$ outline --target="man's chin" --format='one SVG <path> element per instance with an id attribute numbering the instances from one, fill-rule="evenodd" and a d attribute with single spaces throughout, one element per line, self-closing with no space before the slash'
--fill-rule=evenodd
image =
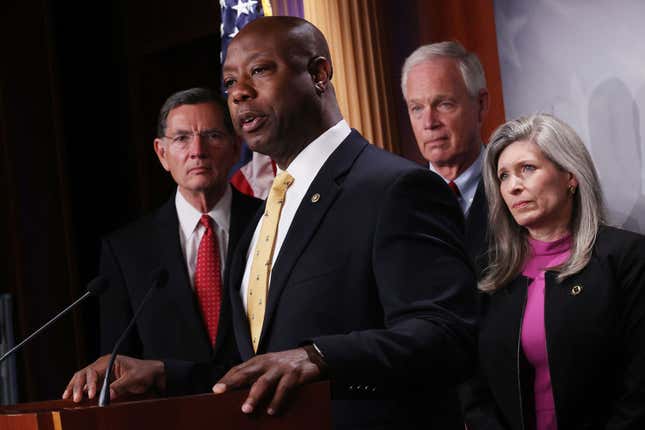
<path id="1" fill-rule="evenodd" d="M 185 188 L 194 192 L 206 192 L 216 186 L 217 180 L 212 177 L 208 177 L 202 176 L 200 177 L 194 177 L 189 180 L 186 184 Z"/>
<path id="2" fill-rule="evenodd" d="M 447 157 L 437 156 L 437 154 L 426 154 L 428 153 L 424 154 L 424 158 L 435 166 L 438 167 L 443 167 L 447 166 L 452 165 L 452 161 L 451 159 Z"/>
<path id="3" fill-rule="evenodd" d="M 455 162 L 457 157 L 455 156 L 454 151 L 452 151 L 444 145 L 443 146 L 437 145 L 432 147 L 426 146 L 422 152 L 425 159 L 429 161 L 434 165 L 438 165 L 451 164 Z"/>
<path id="4" fill-rule="evenodd" d="M 262 136 L 248 136 L 243 138 L 243 140 L 252 151 L 255 152 L 266 155 L 271 155 L 271 146 L 268 140 Z"/>

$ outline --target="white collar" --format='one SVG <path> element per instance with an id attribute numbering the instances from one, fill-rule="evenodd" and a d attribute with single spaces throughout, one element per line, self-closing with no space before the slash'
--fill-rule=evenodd
<path id="1" fill-rule="evenodd" d="M 295 178 L 294 185 L 297 183 L 299 188 L 306 186 L 305 192 L 325 162 L 347 136 L 351 133 L 351 129 L 345 120 L 343 119 L 327 130 L 303 149 L 289 165 L 286 170 Z M 283 171 L 278 167 L 278 173 Z"/>

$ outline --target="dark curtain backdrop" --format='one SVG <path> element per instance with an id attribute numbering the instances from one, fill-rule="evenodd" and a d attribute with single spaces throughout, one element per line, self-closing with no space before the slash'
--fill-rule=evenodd
<path id="1" fill-rule="evenodd" d="M 82 293 L 86 283 L 96 275 L 101 236 L 161 204 L 175 187 L 158 163 L 152 149 L 157 112 L 164 99 L 172 92 L 194 86 L 219 87 L 219 1 L 197 0 L 179 3 L 168 0 L 119 1 L 95 3 L 54 0 L 10 0 L 4 3 L 0 26 L 0 43 L 3 59 L 0 68 L 0 140 L 1 144 L 2 236 L 0 260 L 0 291 L 14 295 L 16 339 L 23 338 Z M 97 302 L 90 302 L 43 334 L 17 355 L 21 402 L 59 397 L 73 371 L 97 357 Z"/>
<path id="2" fill-rule="evenodd" d="M 6 0 L 0 19 L 0 45 L 3 58 L 0 68 L 0 184 L 3 205 L 0 215 L 0 291 L 14 295 L 15 335 L 20 340 L 83 292 L 85 284 L 97 274 L 100 237 L 151 210 L 168 198 L 175 186 L 158 164 L 152 149 L 157 111 L 170 92 L 198 85 L 219 89 L 219 2 L 215 0 L 193 0 L 179 3 L 169 0 L 114 1 L 98 3 L 55 0 Z M 374 1 L 389 16 L 392 75 L 398 80 L 403 59 L 419 44 L 455 37 L 482 56 L 493 98 L 493 110 L 488 124 L 500 123 L 503 113 L 491 2 L 409 0 L 405 2 Z M 18 355 L 21 402 L 59 397 L 73 372 L 97 357 L 97 303 L 92 301 L 36 339 Z M 419 160 L 400 93 L 392 102 L 398 105 L 402 153 L 409 158 Z M 274 0 L 274 13 L 302 14 L 301 2 Z"/>

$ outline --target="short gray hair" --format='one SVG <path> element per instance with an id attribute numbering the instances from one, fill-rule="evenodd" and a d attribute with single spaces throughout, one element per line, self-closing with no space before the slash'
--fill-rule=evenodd
<path id="1" fill-rule="evenodd" d="M 605 221 L 602 193 L 597 173 L 590 155 L 580 138 L 569 125 L 549 114 L 536 114 L 531 116 L 509 121 L 502 125 L 493 133 L 487 146 L 483 172 L 484 183 L 489 206 L 490 246 L 489 265 L 479 285 L 479 289 L 485 291 L 494 291 L 506 285 L 519 274 L 524 263 L 529 254 L 529 248 L 526 229 L 516 223 L 501 196 L 499 179 L 497 173 L 498 161 L 502 151 L 514 142 L 527 140 L 537 145 L 545 156 L 559 169 L 570 173 L 577 179 L 578 186 L 573 195 L 573 208 L 570 226 L 572 237 L 572 246 L 570 258 L 559 266 L 548 269 L 558 271 L 559 282 L 581 270 L 589 263 L 599 226 Z"/>
<path id="2" fill-rule="evenodd" d="M 224 118 L 224 124 L 227 130 L 234 136 L 235 133 L 228 108 L 226 100 L 218 94 L 207 88 L 196 87 L 174 93 L 166 99 L 160 110 L 157 125 L 157 137 L 161 138 L 165 136 L 168 116 L 171 110 L 183 105 L 192 105 L 204 103 L 213 103 L 221 108 Z"/>
<path id="3" fill-rule="evenodd" d="M 486 89 L 486 80 L 483 68 L 479 59 L 475 53 L 467 51 L 461 44 L 455 41 L 445 41 L 436 43 L 424 45 L 416 49 L 405 61 L 402 68 L 401 86 L 404 99 L 407 99 L 406 89 L 408 74 L 413 67 L 424 62 L 433 60 L 438 57 L 445 57 L 452 58 L 456 60 L 465 84 L 471 97 L 476 97 L 482 89 Z"/>

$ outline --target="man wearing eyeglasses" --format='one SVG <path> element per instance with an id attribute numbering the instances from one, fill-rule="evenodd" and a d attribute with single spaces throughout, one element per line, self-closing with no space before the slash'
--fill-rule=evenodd
<path id="1" fill-rule="evenodd" d="M 161 380 L 155 380 L 154 385 L 170 394 L 180 392 L 187 386 L 193 391 L 209 391 L 208 380 L 200 389 L 198 381 L 187 383 L 183 370 L 188 362 L 215 362 L 226 368 L 238 358 L 231 330 L 227 291 L 223 287 L 223 276 L 236 243 L 259 205 L 259 200 L 242 195 L 228 184 L 227 175 L 238 155 L 239 141 L 234 132 L 226 102 L 207 89 L 194 88 L 171 95 L 161 108 L 154 148 L 161 164 L 177 184 L 177 192 L 158 211 L 104 238 L 101 259 L 101 273 L 107 275 L 112 285 L 101 298 L 101 351 L 105 354 L 109 353 L 151 285 L 150 273 L 159 268 L 165 269 L 169 276 L 167 285 L 154 293 L 131 334 L 122 345 L 115 369 L 116 381 L 111 385 L 112 397 L 119 396 L 120 387 L 132 394 L 149 375 L 145 370 L 163 369 Z M 84 387 L 90 398 L 94 396 L 106 369 L 108 354 L 75 374 L 64 393 L 65 398 L 81 399 Z"/>

